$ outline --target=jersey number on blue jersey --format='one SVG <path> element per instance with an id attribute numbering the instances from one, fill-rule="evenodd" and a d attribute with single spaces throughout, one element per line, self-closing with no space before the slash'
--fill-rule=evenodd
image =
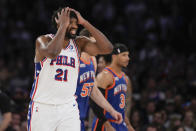
<path id="1" fill-rule="evenodd" d="M 94 83 L 84 83 L 81 93 L 82 98 L 83 97 L 90 96 L 91 91 L 94 85 Z"/>
<path id="2" fill-rule="evenodd" d="M 63 81 L 62 80 L 66 82 L 67 80 L 67 76 L 68 70 L 64 70 L 64 71 L 61 69 L 57 69 L 56 72 L 57 74 L 55 76 L 55 80 L 59 81 Z"/>
<path id="3" fill-rule="evenodd" d="M 125 96 L 126 95 L 122 94 L 120 96 L 121 104 L 120 102 L 119 106 L 122 110 L 125 106 Z"/>

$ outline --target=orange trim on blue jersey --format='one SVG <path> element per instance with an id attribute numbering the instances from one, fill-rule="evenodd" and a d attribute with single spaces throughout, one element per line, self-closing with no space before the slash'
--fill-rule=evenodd
<path id="1" fill-rule="evenodd" d="M 112 73 L 113 72 L 108 71 L 110 70 L 105 69 L 103 70 L 107 71 L 112 74 L 113 84 L 105 89 L 109 89 L 108 90 L 113 88 L 115 85 L 115 79 Z"/>
<path id="2" fill-rule="evenodd" d="M 115 123 L 116 121 L 117 120 L 109 119 L 108 120 L 108 121 L 113 122 Z"/>
<path id="3" fill-rule="evenodd" d="M 104 125 L 103 123 L 101 131 L 104 131 Z"/>
<path id="4" fill-rule="evenodd" d="M 115 80 L 114 76 L 111 71 L 110 72 L 107 68 L 103 70 L 107 71 L 112 74 L 113 84 L 105 89 L 105 98 L 107 101 L 108 97 L 108 90 L 112 89 L 115 85 Z M 103 111 L 104 115 L 106 114 L 106 110 L 104 108 L 104 113 Z"/>
<path id="5" fill-rule="evenodd" d="M 96 65 L 92 56 L 91 58 L 94 68 L 95 74 L 96 72 L 97 68 L 96 70 Z"/>
<path id="6" fill-rule="evenodd" d="M 105 98 L 107 101 L 108 97 L 108 89 L 106 89 L 105 92 Z M 116 120 L 110 119 L 107 120 L 111 122 L 116 122 Z M 106 114 L 106 110 L 104 108 L 104 113 L 103 111 L 104 115 Z M 104 129 L 104 125 L 102 128 Z"/>
<path id="7" fill-rule="evenodd" d="M 95 126 L 93 131 L 97 131 L 96 130 L 99 119 L 97 118 Z"/>
<path id="8" fill-rule="evenodd" d="M 108 95 L 108 90 L 106 88 L 105 93 L 105 98 L 107 101 Z M 103 114 L 105 115 L 106 114 L 106 110 L 104 108 Z"/>
<path id="9" fill-rule="evenodd" d="M 117 77 L 122 78 L 124 73 L 122 72 L 121 71 L 121 75 L 117 74 L 111 67 L 105 67 L 111 70 Z"/>
<path id="10" fill-rule="evenodd" d="M 84 64 L 90 65 L 89 64 L 91 63 L 90 59 L 89 61 L 85 61 L 81 56 L 80 59 Z"/>

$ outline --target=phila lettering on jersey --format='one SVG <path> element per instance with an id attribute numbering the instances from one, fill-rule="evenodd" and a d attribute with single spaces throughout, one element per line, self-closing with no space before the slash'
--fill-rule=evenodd
<path id="1" fill-rule="evenodd" d="M 35 63 L 35 77 L 34 82 L 32 87 L 31 96 L 32 101 L 37 102 L 48 104 L 63 104 L 68 103 L 74 99 L 74 95 L 76 90 L 77 82 L 79 70 L 79 55 L 77 46 L 74 40 L 70 39 L 69 43 L 66 48 L 62 49 L 59 55 L 56 59 L 44 58 L 41 62 Z M 53 38 L 51 34 L 49 34 L 50 37 Z"/>

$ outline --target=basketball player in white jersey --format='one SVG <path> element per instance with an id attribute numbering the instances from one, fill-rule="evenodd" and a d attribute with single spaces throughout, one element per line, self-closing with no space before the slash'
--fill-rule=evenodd
<path id="1" fill-rule="evenodd" d="M 98 30 L 80 15 L 80 13 L 68 7 L 66 8 L 62 8 L 56 11 L 53 16 L 53 21 L 55 21 L 56 26 L 58 29 L 55 35 L 49 34 L 38 37 L 36 41 L 35 60 L 35 79 L 32 87 L 31 96 L 31 101 L 29 106 L 28 119 L 28 131 L 80 131 L 80 125 L 79 114 L 76 102 L 74 96 L 76 89 L 77 80 L 79 69 L 79 58 L 80 52 L 84 51 L 91 55 L 99 53 L 100 54 L 106 54 L 112 51 L 113 47 L 109 40 Z M 93 36 L 96 40 L 96 43 L 85 37 L 76 37 L 76 33 L 78 28 L 78 24 L 84 26 Z M 120 123 L 122 120 L 122 115 L 109 106 L 108 106 L 106 110 L 110 111 L 116 120 Z"/>

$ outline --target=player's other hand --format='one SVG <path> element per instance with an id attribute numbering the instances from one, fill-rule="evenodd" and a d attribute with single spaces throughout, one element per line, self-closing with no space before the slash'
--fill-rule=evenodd
<path id="1" fill-rule="evenodd" d="M 71 11 L 75 12 L 75 13 L 77 16 L 78 20 L 78 24 L 83 25 L 86 21 L 81 15 L 79 12 L 74 9 L 70 8 Z"/>
<path id="2" fill-rule="evenodd" d="M 58 18 L 55 18 L 55 20 L 57 24 L 57 25 L 65 27 L 68 27 L 70 23 L 70 8 L 68 7 L 64 8 L 61 10 L 62 11 L 57 14 Z"/>
<path id="3" fill-rule="evenodd" d="M 114 110 L 111 114 L 115 119 L 115 123 L 119 124 L 122 123 L 123 120 L 122 115 L 122 114 Z"/>

